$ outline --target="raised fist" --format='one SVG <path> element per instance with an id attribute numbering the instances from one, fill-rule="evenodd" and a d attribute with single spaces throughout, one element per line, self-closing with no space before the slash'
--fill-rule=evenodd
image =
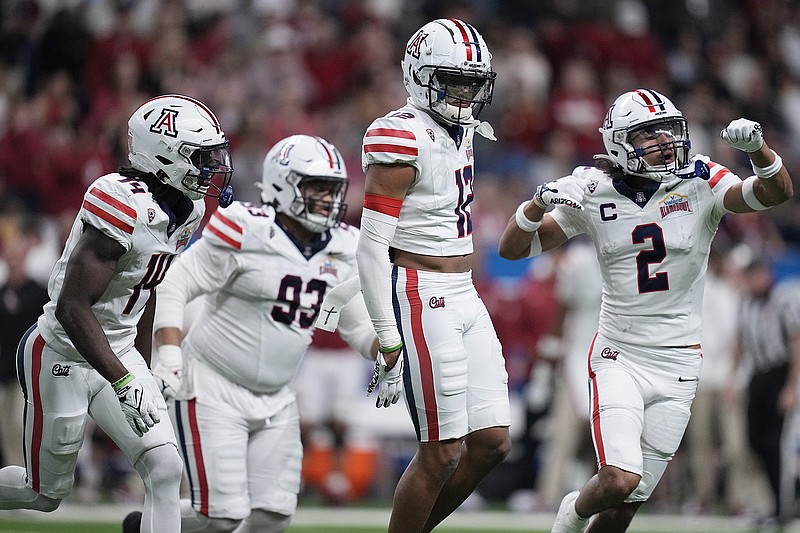
<path id="1" fill-rule="evenodd" d="M 726 128 L 721 131 L 720 135 L 722 139 L 734 148 L 750 153 L 758 151 L 762 146 L 764 142 L 762 128 L 759 123 L 743 118 L 732 120 Z"/>

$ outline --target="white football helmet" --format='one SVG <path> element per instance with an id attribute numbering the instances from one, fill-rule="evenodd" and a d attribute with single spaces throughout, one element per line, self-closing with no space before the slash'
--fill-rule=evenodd
<path id="1" fill-rule="evenodd" d="M 651 89 L 638 89 L 619 96 L 609 109 L 604 120 L 603 126 L 599 128 L 609 158 L 627 174 L 643 177 L 659 182 L 666 182 L 677 177 L 684 177 L 691 169 L 690 150 L 691 146 L 686 119 L 668 98 Z M 634 147 L 634 140 L 641 135 L 645 139 L 653 139 L 665 135 L 668 140 L 643 149 Z M 665 155 L 663 164 L 651 165 L 645 162 L 643 155 L 659 151 Z"/>
<path id="2" fill-rule="evenodd" d="M 339 225 L 346 212 L 347 205 L 344 201 L 348 185 L 348 176 L 344 161 L 339 151 L 329 142 L 319 137 L 304 135 L 293 135 L 278 142 L 270 149 L 263 162 L 262 182 L 255 184 L 261 191 L 262 202 L 272 205 L 279 211 L 296 220 L 304 227 L 312 232 L 320 233 Z M 320 182 L 329 187 L 330 193 L 321 196 L 307 191 L 305 195 L 300 186 L 306 182 Z M 329 200 L 321 199 L 325 196 L 330 196 Z"/>
<path id="3" fill-rule="evenodd" d="M 402 64 L 404 84 L 413 102 L 419 107 L 430 110 L 433 115 L 450 125 L 472 125 L 484 106 L 491 103 L 496 73 L 491 70 L 491 55 L 483 38 L 472 25 L 456 19 L 439 19 L 428 23 L 415 33 L 407 43 Z"/>
<path id="4" fill-rule="evenodd" d="M 206 196 L 218 198 L 232 195 L 229 184 L 233 170 L 228 142 L 217 118 L 202 102 L 187 96 L 171 94 L 154 98 L 144 103 L 133 113 L 128 122 L 128 136 L 129 160 L 132 167 L 140 171 L 153 174 L 163 183 L 178 189 L 194 201 Z"/>

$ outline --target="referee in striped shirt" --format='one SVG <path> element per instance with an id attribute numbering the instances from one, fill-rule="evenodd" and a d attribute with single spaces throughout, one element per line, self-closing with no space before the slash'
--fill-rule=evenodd
<path id="1" fill-rule="evenodd" d="M 798 387 L 800 383 L 800 280 L 776 283 L 770 264 L 762 254 L 749 252 L 742 268 L 742 288 L 744 293 L 740 305 L 737 362 L 749 366 L 751 372 L 747 389 L 747 425 L 748 441 L 765 469 L 776 504 L 769 522 L 779 525 L 793 514 L 793 509 L 780 509 L 781 465 L 781 439 L 785 417 L 800 406 Z"/>

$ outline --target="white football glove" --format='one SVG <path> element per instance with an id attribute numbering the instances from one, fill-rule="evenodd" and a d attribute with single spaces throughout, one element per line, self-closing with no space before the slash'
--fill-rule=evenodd
<path id="1" fill-rule="evenodd" d="M 152 395 L 133 374 L 129 373 L 112 385 L 119 400 L 122 411 L 128 423 L 136 435 L 140 437 L 156 424 L 160 422 L 160 417 L 158 413 L 158 404 Z"/>
<path id="2" fill-rule="evenodd" d="M 336 330 L 342 310 L 347 303 L 360 291 L 360 281 L 358 276 L 354 276 L 337 285 L 326 294 L 320 307 L 320 310 L 316 320 L 315 327 L 323 330 L 332 332 Z"/>
<path id="3" fill-rule="evenodd" d="M 152 373 L 156 380 L 160 388 L 163 397 L 167 400 L 174 399 L 181 387 L 182 367 L 182 355 L 180 346 L 167 344 L 163 344 L 157 350 L 156 355 L 157 359 L 156 363 L 152 369 Z"/>
<path id="4" fill-rule="evenodd" d="M 540 185 L 533 196 L 532 201 L 540 208 L 545 209 L 550 205 L 561 205 L 573 208 L 579 210 L 583 209 L 581 202 L 583 198 L 583 191 L 581 187 L 572 181 L 562 180 L 558 180 Z"/>
<path id="5" fill-rule="evenodd" d="M 733 120 L 720 134 L 721 138 L 732 147 L 745 152 L 750 153 L 758 151 L 764 144 L 762 127 L 759 123 L 743 118 Z"/>
<path id="6" fill-rule="evenodd" d="M 379 352 L 377 356 L 372 378 L 368 386 L 367 393 L 368 397 L 373 392 L 376 386 L 379 386 L 378 396 L 376 402 L 376 407 L 387 407 L 398 402 L 402 393 L 402 376 L 403 358 L 401 352 L 396 363 L 391 369 L 387 369 L 384 354 Z"/>

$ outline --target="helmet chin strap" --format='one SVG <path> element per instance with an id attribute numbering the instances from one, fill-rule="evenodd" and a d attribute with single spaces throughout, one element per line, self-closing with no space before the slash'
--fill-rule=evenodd
<path id="1" fill-rule="evenodd" d="M 464 127 L 474 127 L 476 133 L 489 140 L 493 141 L 497 141 L 493 128 L 490 123 L 473 118 L 469 123 L 457 124 Z M 415 102 L 410 97 L 406 100 L 411 106 L 427 113 L 431 110 L 422 107 Z"/>
<path id="2" fill-rule="evenodd" d="M 704 162 L 698 159 L 694 163 L 694 168 L 687 168 L 680 171 L 676 171 L 670 170 L 671 173 L 681 179 L 687 179 L 698 178 L 708 181 L 710 178 L 710 171 L 708 165 Z"/>
<path id="3" fill-rule="evenodd" d="M 218 203 L 221 208 L 226 208 L 232 204 L 234 197 L 233 189 L 230 184 L 222 191 L 221 191 L 218 197 Z"/>

